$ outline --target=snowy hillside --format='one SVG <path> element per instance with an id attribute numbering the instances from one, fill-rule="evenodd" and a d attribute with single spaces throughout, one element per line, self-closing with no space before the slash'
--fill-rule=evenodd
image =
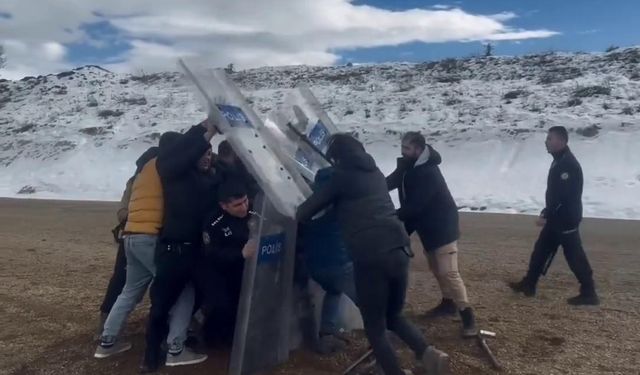
<path id="1" fill-rule="evenodd" d="M 572 130 L 570 144 L 583 166 L 585 177 L 585 215 L 592 216 L 640 219 L 640 49 L 631 48 L 604 54 L 550 54 L 511 58 L 483 58 L 414 64 L 393 64 L 346 67 L 294 67 L 266 68 L 234 73 L 233 78 L 251 101 L 257 113 L 263 116 L 283 101 L 289 89 L 300 83 L 309 85 L 329 114 L 343 131 L 356 131 L 386 173 L 392 170 L 397 156 L 400 132 L 420 129 L 443 156 L 442 168 L 458 204 L 468 210 L 537 213 L 543 205 L 546 172 L 551 161 L 544 148 L 545 129 L 554 125 L 564 125 Z M 56 75 L 28 77 L 19 81 L 0 80 L 0 196 L 116 200 L 133 169 L 135 159 L 146 147 L 156 144 L 161 133 L 168 130 L 183 129 L 203 119 L 203 113 L 191 88 L 177 73 L 138 75 L 117 75 L 96 67 L 86 67 Z"/>

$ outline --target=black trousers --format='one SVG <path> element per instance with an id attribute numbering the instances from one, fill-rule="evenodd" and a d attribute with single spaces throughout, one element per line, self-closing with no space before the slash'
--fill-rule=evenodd
<path id="1" fill-rule="evenodd" d="M 190 282 L 196 284 L 195 269 L 199 256 L 200 249 L 195 246 L 184 244 L 170 244 L 159 241 L 156 250 L 156 275 L 150 289 L 150 296 L 151 304 L 146 335 L 146 345 L 144 363 L 151 368 L 158 368 L 164 359 L 161 349 L 161 345 L 168 332 L 168 318 L 170 310 L 175 303 L 185 286 Z"/>
<path id="2" fill-rule="evenodd" d="M 409 257 L 403 249 L 397 249 L 376 258 L 363 261 L 354 261 L 355 284 L 359 307 L 364 323 L 365 333 L 371 345 L 376 359 L 386 375 L 403 375 L 399 362 L 389 341 L 386 333 L 387 329 L 393 332 L 413 350 L 418 358 L 421 358 L 428 345 L 421 331 L 406 319 L 402 314 L 405 301 L 408 276 Z"/>
<path id="3" fill-rule="evenodd" d="M 117 241 L 119 242 L 113 273 L 108 284 L 107 290 L 100 308 L 101 313 L 109 314 L 117 298 L 121 293 L 125 284 L 126 278 L 126 258 L 124 248 L 124 242 L 121 240 Z"/>
<path id="4" fill-rule="evenodd" d="M 209 345 L 214 345 L 218 344 L 229 345 L 232 343 L 235 329 L 236 318 L 241 290 L 244 262 L 236 262 L 232 264 L 215 264 L 216 262 L 205 261 L 200 263 L 202 266 L 199 272 L 199 286 L 202 291 L 202 309 L 205 315 L 206 319 L 203 329 L 205 339 Z"/>
<path id="5" fill-rule="evenodd" d="M 565 258 L 570 268 L 581 285 L 580 292 L 587 294 L 594 293 L 595 289 L 591 267 L 583 248 L 579 230 L 577 229 L 568 233 L 557 230 L 546 224 L 541 231 L 538 239 L 535 244 L 533 253 L 532 253 L 526 278 L 528 282 L 535 286 L 545 268 L 546 264 L 550 261 L 550 257 L 562 246 Z"/>

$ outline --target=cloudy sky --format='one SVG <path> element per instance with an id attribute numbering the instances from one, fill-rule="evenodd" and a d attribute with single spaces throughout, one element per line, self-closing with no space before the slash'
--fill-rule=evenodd
<path id="1" fill-rule="evenodd" d="M 0 42 L 4 47 L 7 63 L 0 73 L 3 78 L 17 79 L 27 75 L 49 74 L 86 64 L 97 64 L 111 70 L 129 72 L 175 70 L 177 57 L 199 58 L 211 66 L 224 66 L 233 62 L 237 68 L 295 64 L 328 65 L 350 62 L 421 61 L 449 57 L 467 56 L 481 52 L 483 43 L 493 42 L 497 54 L 510 55 L 552 50 L 571 51 L 601 51 L 611 44 L 624 45 L 640 44 L 640 37 L 633 15 L 640 15 L 640 0 L 473 0 L 451 1 L 384 0 L 23 0 L 0 0 Z"/>

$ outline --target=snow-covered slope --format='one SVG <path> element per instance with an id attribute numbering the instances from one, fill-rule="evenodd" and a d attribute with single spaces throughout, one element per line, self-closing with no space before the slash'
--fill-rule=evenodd
<path id="1" fill-rule="evenodd" d="M 585 215 L 640 219 L 640 49 L 630 48 L 605 54 L 550 54 L 511 58 L 482 58 L 414 64 L 365 65 L 349 67 L 291 67 L 265 68 L 234 73 L 233 78 L 251 101 L 257 113 L 263 116 L 283 102 L 288 90 L 300 83 L 308 84 L 342 130 L 357 132 L 385 172 L 393 170 L 401 132 L 420 129 L 443 156 L 442 170 L 459 205 L 471 210 L 535 213 L 542 207 L 547 170 L 551 160 L 543 146 L 546 128 L 561 124 L 571 129 L 571 145 L 583 166 L 585 177 Z M 118 199 L 125 181 L 133 171 L 135 158 L 147 147 L 156 144 L 161 133 L 168 130 L 184 129 L 202 119 L 204 114 L 189 85 L 176 73 L 141 75 L 119 75 L 92 65 L 56 75 L 26 78 L 20 81 L 0 81 L 0 196 L 12 196 L 110 200 Z"/>

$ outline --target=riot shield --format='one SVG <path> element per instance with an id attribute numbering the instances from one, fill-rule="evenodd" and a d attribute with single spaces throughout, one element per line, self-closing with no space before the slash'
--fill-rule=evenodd
<path id="1" fill-rule="evenodd" d="M 251 232 L 258 245 L 257 256 L 246 259 L 229 370 L 230 375 L 247 374 L 268 368 L 287 360 L 290 351 L 301 343 L 290 338 L 305 336 L 303 330 L 313 330 L 313 311 L 293 307 L 307 304 L 309 293 L 303 288 L 295 288 L 300 291 L 294 295 L 293 277 L 295 266 L 297 225 L 294 219 L 296 207 L 309 195 L 310 189 L 294 163 L 281 149 L 279 141 L 272 132 L 267 131 L 239 91 L 223 71 L 195 69 L 180 60 L 180 67 L 195 86 L 199 95 L 209 114 L 229 142 L 232 148 L 259 184 L 262 191 L 254 202 L 254 207 L 260 218 Z"/>

